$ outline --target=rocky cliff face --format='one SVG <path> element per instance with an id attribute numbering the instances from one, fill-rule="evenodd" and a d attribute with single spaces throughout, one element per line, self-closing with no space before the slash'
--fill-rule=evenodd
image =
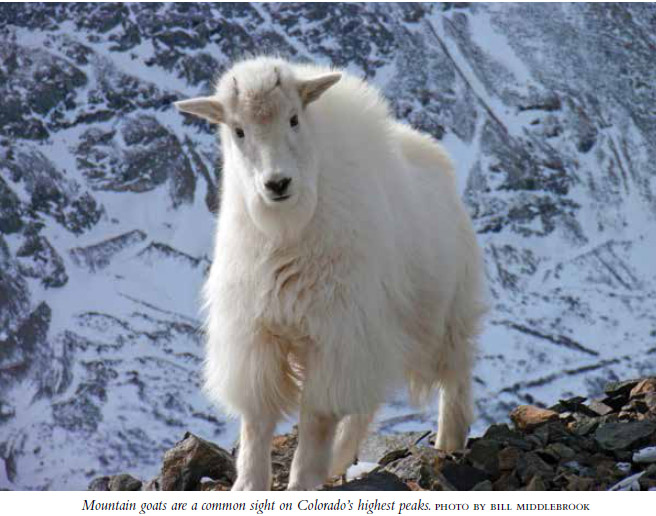
<path id="1" fill-rule="evenodd" d="M 220 169 L 213 131 L 204 123 L 183 119 L 170 107 L 173 100 L 210 92 L 211 82 L 236 58 L 263 51 L 345 67 L 377 84 L 387 95 L 397 116 L 441 140 L 457 161 L 460 184 L 485 251 L 492 311 L 482 336 L 477 371 L 478 428 L 504 417 L 516 403 L 542 403 L 577 392 L 598 395 L 606 379 L 654 373 L 656 350 L 656 274 L 654 270 L 656 191 L 656 72 L 651 64 L 656 46 L 656 8 L 652 5 L 586 5 L 168 4 L 2 4 L 0 12 L 0 393 L 0 487 L 44 489 L 81 488 L 96 474 L 129 469 L 144 477 L 153 476 L 161 453 L 173 444 L 171 436 L 186 429 L 229 446 L 236 428 L 210 407 L 198 388 L 203 339 L 199 336 L 198 291 L 208 267 Z M 426 425 L 435 412 L 416 412 L 399 397 L 383 410 L 378 422 L 382 431 L 393 432 Z"/>

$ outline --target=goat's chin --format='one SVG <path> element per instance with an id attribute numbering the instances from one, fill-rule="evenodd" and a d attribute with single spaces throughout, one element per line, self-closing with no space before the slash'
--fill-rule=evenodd
<path id="1" fill-rule="evenodd" d="M 317 203 L 317 195 L 313 192 L 307 190 L 291 198 L 280 202 L 268 202 L 258 195 L 253 196 L 248 204 L 250 217 L 257 228 L 266 236 L 282 243 L 289 243 L 298 240 L 314 215 Z"/>

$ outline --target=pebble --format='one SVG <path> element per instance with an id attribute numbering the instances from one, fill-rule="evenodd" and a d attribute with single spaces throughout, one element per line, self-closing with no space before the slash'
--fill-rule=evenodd
<path id="1" fill-rule="evenodd" d="M 629 473 L 631 470 L 631 464 L 627 462 L 619 462 L 616 464 L 616 468 L 623 473 Z"/>
<path id="2" fill-rule="evenodd" d="M 642 449 L 634 453 L 632 458 L 633 462 L 638 463 L 656 463 L 656 446 L 651 446 Z"/>

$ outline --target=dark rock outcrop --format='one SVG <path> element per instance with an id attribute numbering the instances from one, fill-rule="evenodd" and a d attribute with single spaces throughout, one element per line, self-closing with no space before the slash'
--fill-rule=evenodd
<path id="1" fill-rule="evenodd" d="M 578 397 L 562 400 L 549 409 L 527 406 L 518 407 L 511 415 L 516 425 L 514 429 L 505 424 L 493 425 L 480 437 L 470 439 L 466 449 L 451 454 L 421 444 L 423 438 L 410 446 L 388 451 L 378 460 L 378 466 L 358 479 L 343 483 L 337 478 L 323 487 L 327 490 L 349 491 L 404 490 L 565 490 L 656 489 L 656 407 L 648 407 L 642 403 L 646 397 L 656 394 L 656 377 L 612 384 L 607 387 L 606 393 L 622 407 L 599 415 L 593 408 L 603 402 Z M 188 433 L 183 440 L 165 454 L 161 474 L 145 485 L 144 489 L 179 490 L 228 490 L 236 476 L 233 455 L 213 444 Z M 297 442 L 296 431 L 274 438 L 272 454 L 273 472 L 273 489 L 285 489 L 292 458 Z M 128 475 L 95 478 L 89 486 L 89 490 L 116 490 L 119 485 L 126 490 L 137 488 L 137 481 Z"/>

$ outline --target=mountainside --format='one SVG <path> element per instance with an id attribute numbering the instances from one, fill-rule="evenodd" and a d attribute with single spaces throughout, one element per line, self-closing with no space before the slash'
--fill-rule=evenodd
<path id="1" fill-rule="evenodd" d="M 517 403 L 542 404 L 577 393 L 599 396 L 607 380 L 656 374 L 656 67 L 656 7 L 652 4 L 400 4 L 1 4 L 0 12 L 0 489 L 82 489 L 97 475 L 129 470 L 145 479 L 155 475 L 162 454 L 185 429 L 229 448 L 236 435 L 236 424 L 214 410 L 199 389 L 202 346 L 198 297 L 210 263 L 213 225 L 219 204 L 220 156 L 211 126 L 179 116 L 171 102 L 211 92 L 211 83 L 235 58 L 264 52 L 340 66 L 379 85 L 399 118 L 439 138 L 455 158 L 460 186 L 485 252 L 492 310 L 481 338 L 476 380 L 478 419 L 474 432 L 503 419 Z M 415 430 L 435 425 L 435 405 L 425 412 L 409 406 L 401 394 L 381 411 L 377 421 L 380 432 Z"/>

